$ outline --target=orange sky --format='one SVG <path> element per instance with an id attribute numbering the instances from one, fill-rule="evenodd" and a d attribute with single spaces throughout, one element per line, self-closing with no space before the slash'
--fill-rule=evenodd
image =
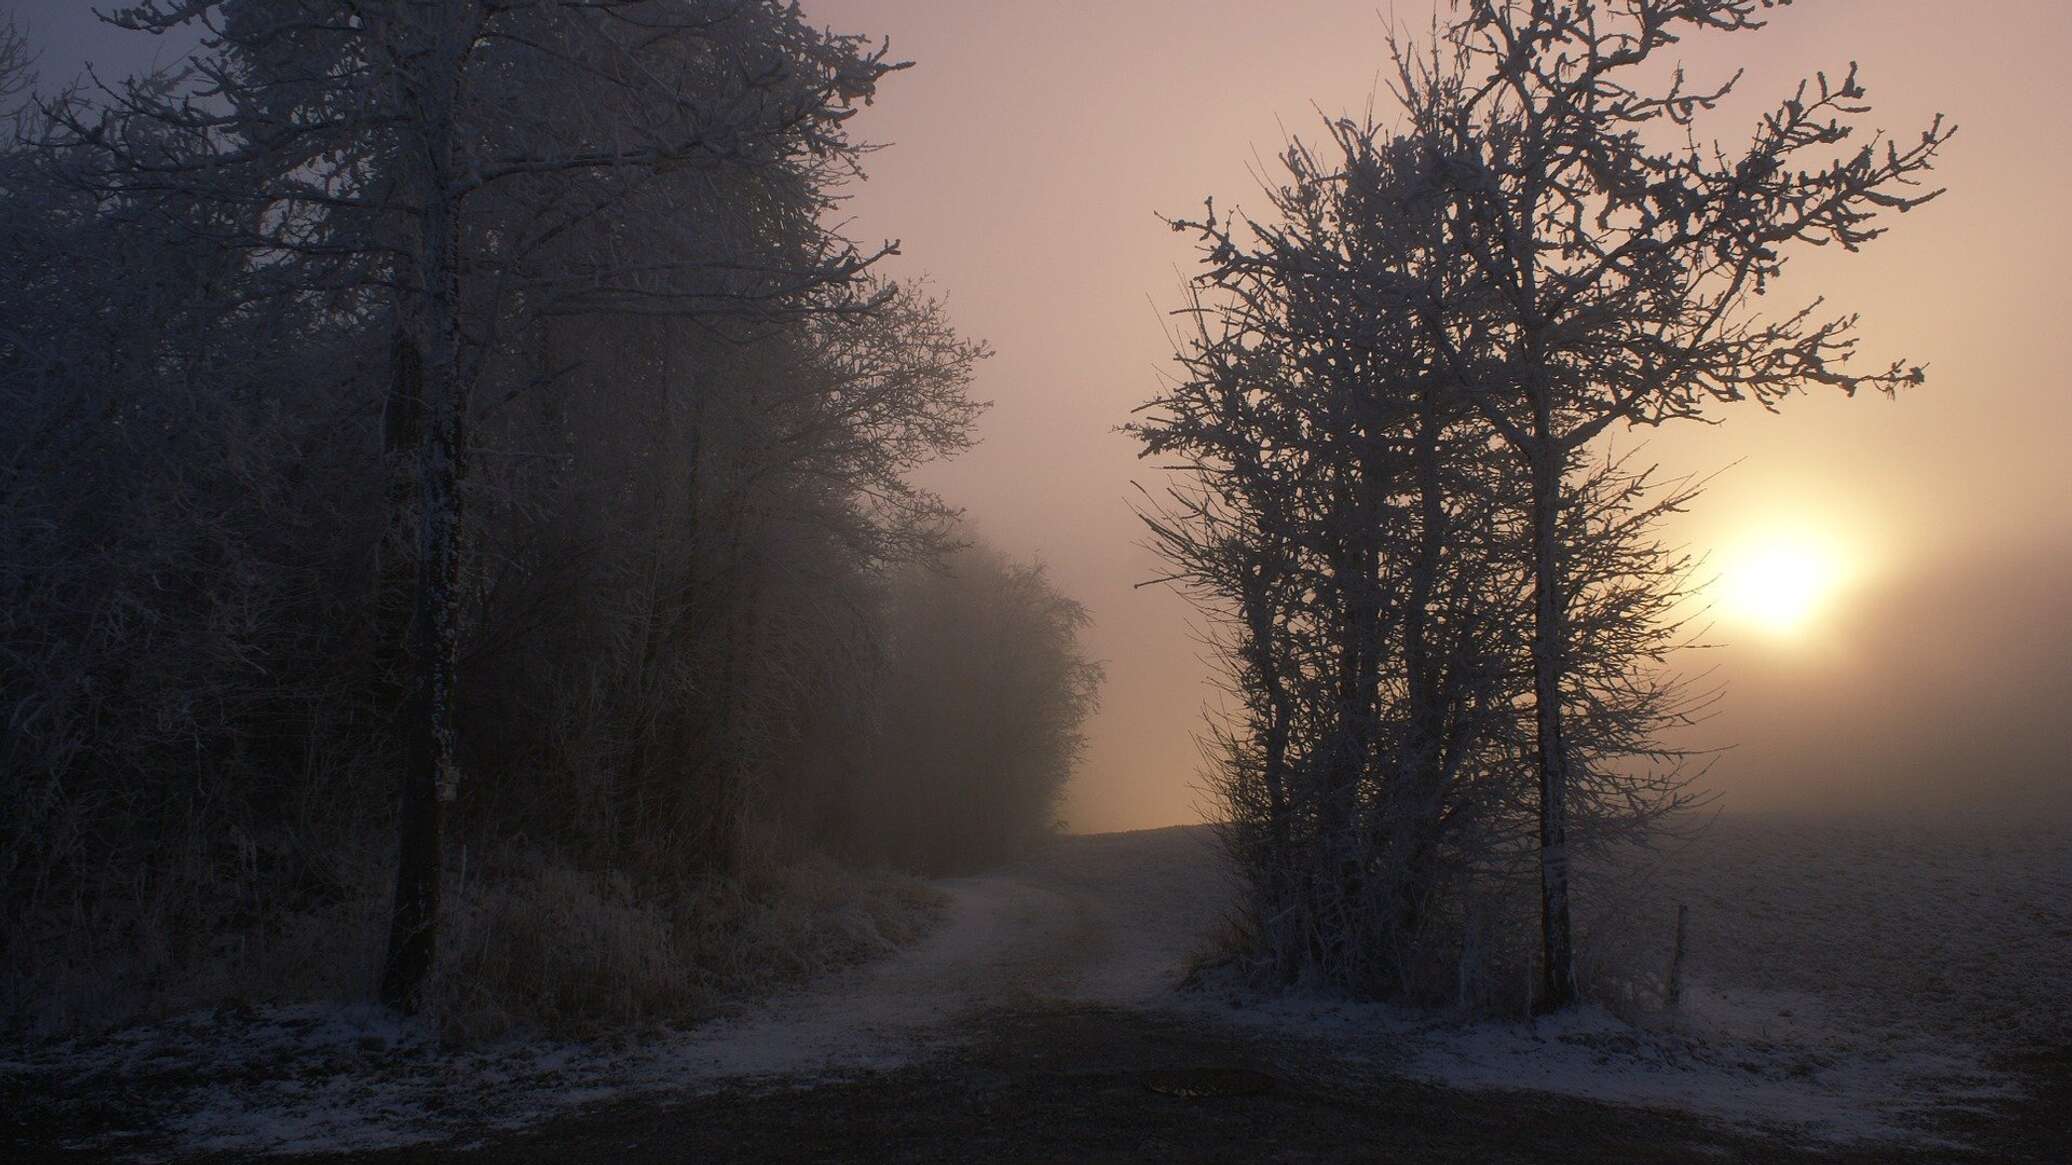
<path id="1" fill-rule="evenodd" d="M 1694 78 L 1720 74 L 1724 47 L 1748 65 L 1744 104 L 1725 110 L 1710 131 L 1731 142 L 1800 76 L 1860 59 L 1879 125 L 1914 134 L 1940 109 L 1963 127 L 1941 166 L 1947 197 L 1894 223 L 1894 234 L 1860 255 L 1807 255 L 1780 291 L 1863 311 L 1866 352 L 1927 362 L 1931 382 L 1901 400 L 1796 399 L 1777 417 L 1746 407 L 1721 414 L 1726 423 L 1650 435 L 1650 449 L 1675 468 L 1725 472 L 1681 531 L 1696 548 L 1725 552 L 1776 527 L 1843 548 L 1856 575 L 1798 639 L 1780 641 L 1722 617 L 1714 637 L 1732 644 L 1689 662 L 1730 681 L 1724 709 L 1696 738 L 1736 746 L 1712 771 L 1737 805 L 1793 804 L 1817 797 L 1942 801 L 2063 788 L 2072 740 L 2052 692 L 2066 696 L 2072 502 L 2065 277 L 2072 255 L 2062 204 L 2072 185 L 2064 86 L 2072 15 L 2046 0 L 2001 0 L 1960 10 L 1940 0 L 1812 0 L 1780 12 L 1762 33 L 1685 46 Z M 1192 819 L 1195 756 L 1188 737 L 1209 694 L 1182 602 L 1158 589 L 1132 590 L 1156 565 L 1134 545 L 1130 483 L 1157 479 L 1114 428 L 1152 391 L 1170 350 L 1161 328 L 1191 254 L 1153 215 L 1194 211 L 1204 195 L 1247 205 L 1287 131 L 1308 135 L 1318 115 L 1363 109 L 1383 62 L 1383 20 L 1371 0 L 1045 0 L 817 0 L 808 11 L 841 29 L 890 35 L 896 55 L 917 61 L 857 123 L 864 136 L 891 144 L 852 203 L 857 234 L 903 239 L 902 272 L 932 276 L 962 327 L 996 345 L 978 391 L 995 401 L 979 450 L 930 477 L 1010 551 L 1039 554 L 1091 609 L 1111 682 L 1067 816 L 1078 829 L 1128 828 Z M 1417 24 L 1430 5 L 1395 9 Z"/>
<path id="2" fill-rule="evenodd" d="M 1694 80 L 1723 74 L 1722 46 L 1748 65 L 1743 102 L 1709 124 L 1707 133 L 1732 141 L 1800 76 L 1860 59 L 1878 124 L 1912 135 L 1939 109 L 1962 126 L 1940 169 L 1949 195 L 1906 218 L 1865 254 L 1802 256 L 1779 293 L 1789 301 L 1817 294 L 1865 314 L 1865 351 L 1928 363 L 1931 382 L 1900 400 L 1796 399 L 1777 417 L 1746 407 L 1719 414 L 1726 423 L 1652 434 L 1649 449 L 1675 469 L 1724 473 L 1679 532 L 1722 564 L 1774 531 L 1833 549 L 1853 575 L 1799 636 L 1781 640 L 1723 615 L 1715 636 L 1731 644 L 1689 662 L 1730 682 L 1722 713 L 1693 739 L 1734 748 L 1711 774 L 1736 805 L 2068 802 L 2072 691 L 2072 401 L 2065 279 L 2072 253 L 2063 205 L 2072 185 L 2065 96 L 2072 9 L 2049 0 L 1801 0 L 1761 33 L 1686 46 Z M 1255 179 L 1289 132 L 1309 135 L 1319 116 L 1363 109 L 1385 60 L 1375 0 L 808 0 L 811 16 L 840 30 L 891 36 L 895 55 L 915 61 L 855 123 L 861 137 L 890 144 L 851 203 L 854 236 L 904 240 L 898 274 L 931 277 L 963 330 L 996 346 L 976 391 L 995 402 L 976 452 L 927 476 L 1009 552 L 1040 555 L 1095 618 L 1091 639 L 1111 678 L 1066 815 L 1076 829 L 1130 828 L 1195 819 L 1193 730 L 1210 689 L 1180 599 L 1131 585 L 1156 573 L 1127 506 L 1133 483 L 1158 480 L 1115 429 L 1153 390 L 1170 351 L 1162 326 L 1192 259 L 1187 241 L 1164 230 L 1154 214 L 1258 202 Z M 45 79 L 64 77 L 84 57 L 123 72 L 149 56 L 93 28 L 82 0 L 8 0 L 47 44 Z M 1423 25 L 1430 3 L 1395 8 L 1406 23 Z"/>

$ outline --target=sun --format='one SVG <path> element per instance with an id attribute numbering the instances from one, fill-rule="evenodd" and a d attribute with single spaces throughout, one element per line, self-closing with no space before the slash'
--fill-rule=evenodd
<path id="1" fill-rule="evenodd" d="M 1843 577 L 1840 555 L 1816 540 L 1805 538 L 1778 538 L 1756 541 L 1726 556 L 1721 579 L 1723 612 L 1738 622 L 1779 637 L 1792 637 L 1804 634 L 1829 602 Z"/>

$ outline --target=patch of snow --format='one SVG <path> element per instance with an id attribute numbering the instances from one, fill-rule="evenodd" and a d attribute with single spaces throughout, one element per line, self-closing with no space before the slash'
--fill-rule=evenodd
<path id="1" fill-rule="evenodd" d="M 1933 1112 L 1971 1109 L 2015 1094 L 2015 1083 L 1991 1066 L 1996 1052 L 2072 1038 L 2072 833 L 2057 827 L 1730 816 L 1652 869 L 1662 900 L 1692 906 L 1684 1001 L 1674 1010 L 1630 1024 L 1592 1007 L 1537 1021 L 1460 1023 L 1387 1007 L 1299 995 L 1260 1000 L 1228 986 L 1204 994 L 1196 1007 L 1243 1024 L 1317 1041 L 1391 1071 L 1465 1088 L 1536 1090 L 1618 1103 L 1665 1107 L 1832 1141 L 1924 1139 L 1918 1127 Z"/>
<path id="2" fill-rule="evenodd" d="M 365 1005 L 313 1005 L 261 1009 L 240 1017 L 204 1012 L 86 1042 L 51 1046 L 9 1068 L 59 1087 L 152 1081 L 164 1131 L 186 1152 L 273 1154 L 394 1148 L 522 1128 L 601 1101 L 759 1086 L 788 1087 L 894 1069 L 976 1036 L 966 1018 L 1043 999 L 1142 1006 L 1169 992 L 1198 936 L 1219 918 L 1229 893 L 1212 840 L 1196 828 L 1064 839 L 1029 864 L 940 883 L 950 902 L 935 930 L 911 947 L 684 1031 L 663 1030 L 614 1045 L 515 1039 L 464 1052 L 442 1052 L 430 1028 Z M 82 1148 L 116 1149 L 144 1130 L 123 1130 Z"/>
<path id="3" fill-rule="evenodd" d="M 194 1015 L 89 1041 L 14 1051 L 0 1073 L 40 1088 L 144 1097 L 180 1151 L 255 1154 L 372 1149 L 482 1138 L 606 1100 L 812 1084 L 912 1064 L 981 1035 L 973 1020 L 991 1010 L 1061 1002 L 1132 1008 L 1314 1044 L 1328 1061 L 1471 1088 L 1528 1089 L 1670 1108 L 1833 1139 L 1896 1137 L 1927 1110 L 1988 1102 L 2008 1089 L 1985 1065 L 2003 1041 L 2063 1030 L 2072 981 L 2072 838 L 2061 832 L 1950 838 L 1733 820 L 1664 867 L 1661 884 L 1693 910 L 1685 1003 L 1675 1013 L 1634 1025 L 1592 1008 L 1540 1021 L 1466 1023 L 1322 996 L 1258 997 L 1229 988 L 1179 992 L 1182 971 L 1239 899 L 1210 830 L 1189 828 L 1064 839 L 1027 864 L 939 884 L 950 902 L 937 928 L 914 945 L 691 1029 L 591 1045 L 518 1039 L 462 1052 L 442 1050 L 430 1030 L 369 1006 L 317 1005 Z M 116 1152 L 149 1129 L 115 1131 L 89 1147 Z"/>

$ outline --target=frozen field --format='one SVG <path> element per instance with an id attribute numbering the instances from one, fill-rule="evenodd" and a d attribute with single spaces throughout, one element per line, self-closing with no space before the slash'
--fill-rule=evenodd
<path id="1" fill-rule="evenodd" d="M 2004 1070 L 2015 1054 L 2072 1041 L 2072 829 L 2064 825 L 1720 815 L 1693 841 L 1671 847 L 1636 872 L 1641 887 L 1631 919 L 1641 968 L 1666 967 L 1676 903 L 1689 906 L 1684 1003 L 1675 1012 L 1639 1017 L 1636 1031 L 1609 1023 L 1567 1039 L 1583 1056 L 1541 1056 L 1517 1031 L 1484 1033 L 1511 1054 L 1479 1058 L 1455 1041 L 1444 1041 L 1424 1062 L 1452 1083 L 1516 1083 L 1608 1099 L 1664 1104 L 1738 1121 L 1785 1123 L 1826 1139 L 1919 1139 L 1937 1115 L 1985 1108 L 2026 1086 Z"/>
<path id="2" fill-rule="evenodd" d="M 2029 823 L 1726 817 L 1666 866 L 1665 893 L 1691 906 L 1692 1024 L 1749 1045 L 1807 1050 L 1813 1082 L 1858 1091 L 1865 1100 L 1840 1126 L 1875 1133 L 1917 1128 L 1926 1113 L 1966 1111 L 1990 1124 L 1994 1110 L 1973 1104 L 2043 1087 L 2064 1098 L 2072 1046 L 2072 827 L 2062 821 Z M 2036 1078 L 2023 1067 L 2049 1063 L 2050 1080 Z"/>
<path id="3" fill-rule="evenodd" d="M 1691 906 L 1691 965 L 1728 999 L 1750 988 L 1806 994 L 1821 1001 L 1836 1027 L 1863 1040 L 1943 1038 L 1988 1049 L 2072 1040 L 2072 826 L 1989 823 L 1923 825 L 1894 821 L 1727 816 L 1666 866 L 1673 895 Z"/>
<path id="4" fill-rule="evenodd" d="M 1024 1016 L 1070 1012 L 1137 1015 L 1193 1033 L 1292 1075 L 1358 1083 L 1410 1077 L 1467 1089 L 1528 1089 L 1683 1112 L 1808 1146 L 1892 1143 L 1958 1148 L 1950 1114 L 1990 1114 L 2024 1084 L 2003 1070 L 2007 1053 L 2072 1036 L 2072 830 L 1978 826 L 1929 830 L 1901 824 L 1728 817 L 1647 874 L 1654 891 L 1634 930 L 1666 932 L 1675 901 L 1692 907 L 1685 1008 L 1630 1024 L 1591 1008 L 1550 1022 L 1469 1023 L 1317 997 L 1262 999 L 1231 990 L 1177 991 L 1178 978 L 1230 910 L 1236 895 L 1206 829 L 1069 837 L 1029 864 L 940 884 L 950 902 L 942 924 L 918 945 L 711 1023 L 596 1047 L 517 1040 L 460 1053 L 441 1051 L 426 1031 L 363 1007 L 303 1006 L 224 1016 L 201 1014 L 88 1043 L 22 1050 L 0 1065 L 6 1100 L 40 1110 L 75 1143 L 161 1155 L 192 1151 L 283 1152 L 478 1143 L 599 1103 L 671 1102 L 745 1088 L 810 1088 L 953 1058 Z"/>

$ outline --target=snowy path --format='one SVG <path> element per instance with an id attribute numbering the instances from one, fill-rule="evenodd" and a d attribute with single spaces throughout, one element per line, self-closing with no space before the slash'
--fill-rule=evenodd
<path id="1" fill-rule="evenodd" d="M 516 1040 L 460 1053 L 441 1049 L 428 1029 L 365 1006 L 306 1005 L 223 1019 L 204 1013 L 0 1065 L 12 1089 L 108 1098 L 95 1149 L 159 1154 L 348 1151 L 431 1144 L 504 1146 L 523 1132 L 604 1105 L 619 1117 L 690 1105 L 730 1113 L 759 1095 L 869 1096 L 898 1087 L 922 1097 L 966 1091 L 971 1064 L 999 1078 L 1062 1080 L 1090 1065 L 1135 1072 L 1179 1057 L 1258 1064 L 1318 1095 L 1400 1099 L 1412 1079 L 1431 1112 L 1468 1112 L 1485 1103 L 1474 1090 L 1524 1089 L 1684 1113 L 1677 1135 L 1716 1120 L 1791 1147 L 1894 1138 L 1933 1145 L 1947 1115 L 1963 1107 L 1989 1126 L 2013 1094 L 1972 1036 L 1986 1004 L 2064 999 L 2072 951 L 2058 893 L 2072 862 L 2072 842 L 2054 833 L 2022 849 L 1993 838 L 1994 861 L 1948 892 L 1896 879 L 1829 880 L 1851 893 L 1805 893 L 1815 845 L 1833 849 L 1840 835 L 1745 822 L 1692 852 L 1680 874 L 1729 892 L 1705 905 L 1709 941 L 1692 964 L 1694 1006 L 1672 1019 L 1633 1027 L 1592 1009 L 1541 1022 L 1461 1022 L 1314 995 L 1260 999 L 1241 990 L 1176 991 L 1191 957 L 1207 948 L 1238 898 L 1210 831 L 1194 828 L 1063 838 L 1026 863 L 984 875 L 936 883 L 948 899 L 942 921 L 917 945 L 695 1026 L 599 1045 Z M 1979 960 L 1932 1016 L 1902 1005 L 1927 994 L 1893 970 L 1878 974 L 1902 1006 L 1876 1008 L 1906 1026 L 1869 1028 L 1844 1001 L 1781 972 L 1850 933 L 1849 960 L 1867 964 L 1914 947 L 1912 928 L 1855 922 L 1935 916 L 1951 940 L 2016 953 L 2006 935 L 2018 920 L 2028 935 L 2017 959 Z M 1599 1137 L 1637 1109 L 1596 1116 Z M 1101 1102 L 1129 1120 L 1128 1088 Z M 1862 855 L 1902 852 L 1867 833 Z M 1915 862 L 1941 879 L 1941 861 Z"/>
<path id="2" fill-rule="evenodd" d="M 0 1064 L 11 1091 L 109 1097 L 89 1120 L 103 1130 L 83 1147 L 109 1151 L 255 1153 L 368 1150 L 505 1135 L 592 1105 L 650 1097 L 680 1100 L 726 1089 L 809 1086 L 938 1058 L 986 1035 L 980 1016 L 1057 1004 L 1144 1006 L 1167 994 L 1232 897 L 1208 831 L 1182 828 L 1060 839 L 1031 861 L 992 873 L 936 883 L 948 898 L 945 916 L 923 941 L 909 948 L 683 1031 L 666 1030 L 607 1045 L 517 1040 L 462 1052 L 442 1051 L 430 1030 L 367 1005 L 306 1005 L 263 1009 L 251 1020 L 200 1013 Z M 147 1093 L 155 1113 L 129 1099 Z"/>
<path id="3" fill-rule="evenodd" d="M 915 947 L 704 1028 L 686 1049 L 712 1077 L 828 1071 L 903 1063 L 926 1049 L 970 1035 L 960 1021 L 998 1009 L 1060 1003 L 1143 1008 L 1163 1001 L 1235 903 L 1235 891 L 1207 829 L 1175 829 L 1063 838 L 1028 862 L 987 874 L 936 883 L 950 898 L 944 922 Z"/>

